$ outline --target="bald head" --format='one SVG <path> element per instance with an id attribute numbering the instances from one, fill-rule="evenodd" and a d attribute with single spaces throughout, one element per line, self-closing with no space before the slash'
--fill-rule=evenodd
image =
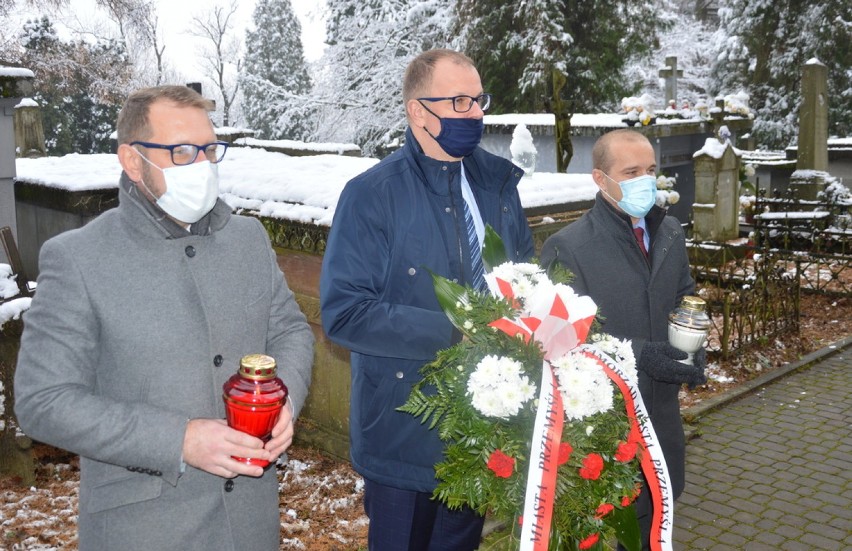
<path id="1" fill-rule="evenodd" d="M 650 142 L 643 134 L 631 129 L 626 128 L 609 131 L 598 139 L 593 148 L 592 154 L 593 168 L 609 174 L 614 161 L 613 146 L 617 144 L 631 143 L 632 144 L 645 142 L 650 146 Z"/>

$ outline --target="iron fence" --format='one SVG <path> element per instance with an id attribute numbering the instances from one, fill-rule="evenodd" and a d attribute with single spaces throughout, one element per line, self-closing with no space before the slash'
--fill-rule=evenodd
<path id="1" fill-rule="evenodd" d="M 774 253 L 756 250 L 753 246 L 742 246 L 705 242 L 690 244 L 691 268 L 696 281 L 697 293 L 706 301 L 708 314 L 711 320 L 711 330 L 708 339 L 708 350 L 726 359 L 734 353 L 765 345 L 773 338 L 786 333 L 796 333 L 799 327 L 800 291 L 798 265 L 794 263 L 792 273 L 786 266 L 786 261 Z"/>

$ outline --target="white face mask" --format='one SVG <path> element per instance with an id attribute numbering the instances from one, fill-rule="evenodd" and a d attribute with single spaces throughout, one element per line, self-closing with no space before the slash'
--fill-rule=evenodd
<path id="1" fill-rule="evenodd" d="M 146 162 L 163 172 L 166 186 L 166 191 L 157 199 L 156 204 L 165 212 L 176 220 L 190 224 L 195 223 L 213 209 L 219 194 L 218 166 L 207 161 L 185 165 L 181 165 L 162 169 L 150 161 L 137 151 Z M 146 188 L 153 195 L 149 187 L 142 181 Z"/>

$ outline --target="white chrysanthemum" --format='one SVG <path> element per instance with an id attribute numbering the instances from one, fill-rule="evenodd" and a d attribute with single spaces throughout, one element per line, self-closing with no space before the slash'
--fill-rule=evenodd
<path id="1" fill-rule="evenodd" d="M 471 397 L 471 403 L 476 410 L 486 416 L 506 419 L 518 413 L 526 402 L 533 398 L 536 392 L 536 387 L 527 376 L 522 375 L 522 364 L 509 358 L 490 355 L 482 359 L 468 379 L 467 392 Z"/>
<path id="2" fill-rule="evenodd" d="M 487 278 L 498 278 L 509 283 L 516 298 L 523 301 L 533 293 L 539 284 L 549 281 L 545 273 L 539 265 L 528 263 L 518 263 L 506 262 L 496 267 L 488 274 Z"/>
<path id="3" fill-rule="evenodd" d="M 628 380 L 636 381 L 637 377 L 635 357 L 631 341 L 627 339 L 618 339 L 608 334 L 596 334 L 591 337 L 591 342 L 597 346 L 600 350 L 615 360 L 621 367 L 625 375 Z"/>
<path id="4" fill-rule="evenodd" d="M 552 362 L 559 384 L 560 393 L 563 399 L 563 404 L 566 420 L 579 420 L 594 414 L 610 410 L 614 406 L 613 387 L 608 378 L 596 360 L 579 353 L 570 353 Z"/>

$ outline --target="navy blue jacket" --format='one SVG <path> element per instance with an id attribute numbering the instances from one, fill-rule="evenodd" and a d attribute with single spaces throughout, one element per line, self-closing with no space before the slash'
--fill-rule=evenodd
<path id="1" fill-rule="evenodd" d="M 436 433 L 410 414 L 395 411 L 406 401 L 413 384 L 420 379 L 419 369 L 459 338 L 438 304 L 429 270 L 463 284 L 471 284 L 471 270 L 460 183 L 460 162 L 439 161 L 426 157 L 409 129 L 404 147 L 348 183 L 339 198 L 325 253 L 320 281 L 322 325 L 331 340 L 351 350 L 350 453 L 354 469 L 372 481 L 402 489 L 431 492 L 436 485 L 434 464 L 442 460 L 443 446 Z M 491 225 L 502 236 L 509 260 L 527 261 L 534 253 L 532 238 L 516 189 L 523 172 L 511 163 L 479 148 L 462 162 L 484 223 Z"/>

